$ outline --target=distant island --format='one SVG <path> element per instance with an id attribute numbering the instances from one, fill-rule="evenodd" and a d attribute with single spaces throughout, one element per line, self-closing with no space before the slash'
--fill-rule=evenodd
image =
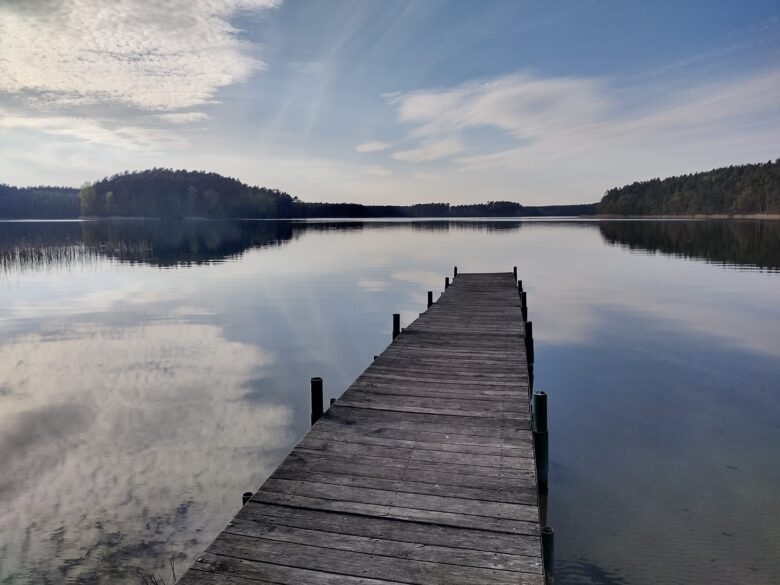
<path id="1" fill-rule="evenodd" d="M 665 179 L 654 179 L 608 190 L 598 205 L 597 213 L 601 215 L 655 215 L 689 216 L 695 215 L 780 215 L 780 158 L 772 162 L 724 167 L 705 172 L 677 176 Z"/>
<path id="2" fill-rule="evenodd" d="M 452 218 L 475 217 L 538 217 L 612 215 L 625 216 L 661 215 L 780 215 L 780 159 L 765 163 L 726 167 L 705 172 L 640 182 L 608 190 L 599 203 L 570 205 L 526 206 L 516 202 L 502 201 L 461 205 L 442 203 L 424 203 L 412 205 L 366 205 L 355 203 L 305 202 L 281 190 L 248 185 L 236 179 L 211 172 L 177 170 L 162 168 L 117 174 L 83 186 L 80 190 L 66 187 L 35 187 L 21 188 L 0 184 L 0 219 L 73 219 L 81 217 L 222 218 L 267 219 L 318 218 Z"/>

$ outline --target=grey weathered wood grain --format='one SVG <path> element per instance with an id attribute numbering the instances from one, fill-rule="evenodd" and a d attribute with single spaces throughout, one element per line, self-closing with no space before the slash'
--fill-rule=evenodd
<path id="1" fill-rule="evenodd" d="M 276 518 L 254 514 L 251 519 L 243 517 L 235 519 L 225 533 L 314 546 L 323 546 L 323 536 L 327 539 L 325 547 L 390 557 L 502 570 L 541 573 L 541 565 L 532 565 L 536 558 L 524 556 L 436 545 L 428 545 L 388 539 L 383 536 L 371 537 L 335 533 L 329 530 L 324 532 L 311 526 L 301 527 L 292 527 L 279 524 Z"/>

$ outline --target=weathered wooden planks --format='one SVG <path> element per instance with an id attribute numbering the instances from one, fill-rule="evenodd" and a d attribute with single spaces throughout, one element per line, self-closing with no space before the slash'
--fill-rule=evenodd
<path id="1" fill-rule="evenodd" d="M 536 474 L 528 401 L 528 375 L 522 311 L 513 273 L 460 274 L 443 295 L 394 340 L 311 429 L 179 582 L 184 585 L 263 584 L 328 585 L 439 584 L 543 584 Z"/>

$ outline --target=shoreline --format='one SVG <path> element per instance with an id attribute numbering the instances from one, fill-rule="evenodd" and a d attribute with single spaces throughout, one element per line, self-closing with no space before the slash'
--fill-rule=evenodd
<path id="1" fill-rule="evenodd" d="M 294 217 L 272 218 L 234 217 L 211 218 L 194 216 L 170 218 L 158 217 L 124 216 L 87 216 L 72 218 L 0 218 L 0 222 L 80 222 L 103 221 L 216 221 L 395 221 L 399 222 L 410 221 L 459 221 L 490 220 L 513 220 L 517 221 L 538 220 L 692 220 L 780 220 L 780 214 L 700 214 L 678 215 L 636 215 L 595 214 L 591 215 L 564 215 L 490 216 L 444 217 L 440 216 L 422 217 L 400 217 L 396 216 L 374 217 Z"/>
<path id="2" fill-rule="evenodd" d="M 780 220 L 780 214 L 699 214 L 677 215 L 627 215 L 605 214 L 598 214 L 591 216 L 586 216 L 598 219 L 737 219 Z"/>

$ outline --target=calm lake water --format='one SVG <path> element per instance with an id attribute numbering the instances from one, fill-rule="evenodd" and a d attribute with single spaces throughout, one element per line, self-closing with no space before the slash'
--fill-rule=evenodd
<path id="1" fill-rule="evenodd" d="M 178 576 L 240 507 L 242 491 L 256 489 L 308 428 L 308 378 L 323 376 L 327 397 L 338 396 L 390 341 L 391 313 L 402 312 L 402 326 L 424 309 L 427 290 L 440 291 L 454 264 L 462 271 L 508 271 L 516 264 L 528 295 L 536 349 L 535 387 L 549 393 L 550 458 L 549 522 L 555 529 L 558 584 L 780 583 L 780 222 L 722 221 L 444 221 L 409 222 L 0 222 L 0 584 L 141 584 L 141 575 L 157 574 L 171 583 L 171 559 Z"/>

